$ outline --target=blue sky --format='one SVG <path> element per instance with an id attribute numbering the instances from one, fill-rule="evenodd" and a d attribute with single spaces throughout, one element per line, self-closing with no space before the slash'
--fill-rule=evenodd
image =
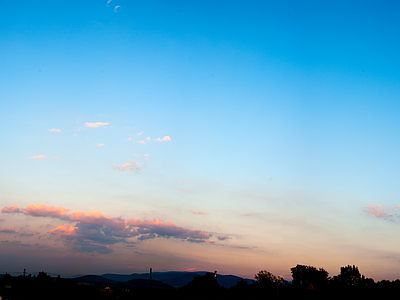
<path id="1" fill-rule="evenodd" d="M 33 270 L 41 270 L 40 259 L 50 252 L 54 261 L 48 271 L 65 274 L 114 271 L 124 273 L 148 269 L 150 262 L 155 270 L 208 269 L 250 277 L 261 269 L 267 269 L 277 275 L 290 277 L 290 268 L 298 263 L 324 267 L 332 274 L 339 272 L 340 265 L 355 264 L 369 277 L 396 279 L 400 254 L 393 238 L 398 229 L 399 127 L 399 80 L 398 3 L 371 1 L 270 1 L 114 1 L 62 1 L 4 1 L 0 19 L 0 93 L 3 128 L 0 132 L 2 165 L 0 179 L 2 208 L 17 205 L 20 210 L 4 210 L 0 219 L 0 236 L 8 262 L 19 261 Z M 105 217 L 170 222 L 179 227 L 206 232 L 211 239 L 194 242 L 171 231 L 167 237 L 155 226 L 152 239 L 124 235 L 124 242 L 108 243 L 103 239 L 117 236 Z M 86 234 L 87 218 L 75 219 L 70 215 L 50 215 L 51 206 L 84 212 L 100 211 L 94 231 L 105 236 L 100 240 Z M 67 224 L 74 236 L 60 230 Z M 39 204 L 40 214 L 27 207 Z M 150 259 L 139 255 L 144 251 L 154 256 Z M 97 122 L 105 123 L 94 128 L 87 124 Z M 126 270 L 126 261 L 136 261 Z M 27 229 L 37 232 L 27 237 Z M 16 267 L 9 262 L 6 268 Z M 112 266 L 118 260 L 120 267 Z"/>

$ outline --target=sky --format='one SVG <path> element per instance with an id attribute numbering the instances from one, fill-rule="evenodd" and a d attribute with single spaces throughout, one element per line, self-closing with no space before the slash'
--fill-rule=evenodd
<path id="1" fill-rule="evenodd" d="M 20 274 L 25 267 L 28 273 L 43 271 L 63 275 L 147 272 L 151 266 L 154 271 L 205 270 L 251 278 L 261 269 L 291 280 L 290 268 L 300 264 L 324 268 L 334 277 L 343 265 L 356 265 L 367 278 L 395 280 L 400 277 L 399 200 L 400 156 L 400 82 L 399 1 L 185 1 L 88 0 L 84 1 L 29 1 L 7 0 L 1 2 L 0 21 L 0 142 L 0 210 L 0 273 Z"/>

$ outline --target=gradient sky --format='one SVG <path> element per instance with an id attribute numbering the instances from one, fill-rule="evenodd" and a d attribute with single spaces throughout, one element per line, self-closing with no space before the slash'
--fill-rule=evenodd
<path id="1" fill-rule="evenodd" d="M 45 271 L 62 275 L 143 272 L 152 267 L 154 271 L 183 270 L 206 270 L 249 277 L 263 269 L 290 280 L 290 268 L 299 263 L 324 268 L 333 276 L 346 264 L 357 265 L 364 276 L 392 280 L 400 277 L 399 205 L 400 151 L 400 82 L 399 1 L 136 1 L 132 0 L 28 1 L 2 1 L 0 16 L 0 114 L 1 121 L 0 216 L 0 273 Z"/>

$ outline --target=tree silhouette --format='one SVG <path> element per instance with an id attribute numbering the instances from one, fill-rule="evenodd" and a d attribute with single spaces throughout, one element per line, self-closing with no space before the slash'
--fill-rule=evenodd
<path id="1" fill-rule="evenodd" d="M 348 266 L 342 267 L 341 266 L 340 273 L 337 277 L 337 278 L 341 284 L 348 286 L 353 286 L 361 282 L 362 278 L 362 277 L 357 266 L 353 265 L 354 266 L 349 265 Z"/>
<path id="2" fill-rule="evenodd" d="M 216 278 L 213 273 L 206 273 L 205 275 L 201 276 L 200 275 L 193 278 L 194 279 L 190 282 L 184 287 L 182 287 L 182 290 L 189 293 L 193 295 L 214 295 L 219 293 L 223 288 L 218 283 Z"/>
<path id="3" fill-rule="evenodd" d="M 279 284 L 283 284 L 283 279 L 282 277 L 273 275 L 272 273 L 265 270 L 261 270 L 256 274 L 254 276 L 255 279 L 258 283 L 263 284 L 275 284 L 273 283 Z"/>
<path id="4" fill-rule="evenodd" d="M 318 288 L 327 284 L 328 282 L 328 272 L 322 268 L 317 269 L 313 266 L 299 265 L 299 264 L 295 267 L 291 268 L 292 276 L 293 280 L 293 284 L 299 286 L 304 286 L 308 289 L 312 283 L 312 288 L 318 287 Z"/>

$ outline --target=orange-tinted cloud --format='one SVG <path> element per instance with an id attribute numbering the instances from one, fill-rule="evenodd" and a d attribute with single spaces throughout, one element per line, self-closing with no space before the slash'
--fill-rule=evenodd
<path id="1" fill-rule="evenodd" d="M 98 122 L 92 123 L 86 122 L 85 125 L 86 127 L 97 128 L 100 126 L 110 125 L 108 124 L 110 123 L 106 123 Z"/>
<path id="2" fill-rule="evenodd" d="M 199 215 L 209 214 L 201 211 L 199 211 L 189 210 L 194 214 L 201 214 Z"/>
<path id="3" fill-rule="evenodd" d="M 52 217 L 73 223 L 69 225 L 60 225 L 49 231 L 51 236 L 55 236 L 59 239 L 63 240 L 65 245 L 71 247 L 78 252 L 95 252 L 107 254 L 113 251 L 110 246 L 116 243 L 132 243 L 132 241 L 127 239 L 135 238 L 139 241 L 163 237 L 164 238 L 173 238 L 195 243 L 207 243 L 216 244 L 212 240 L 213 234 L 199 229 L 193 230 L 186 227 L 176 225 L 171 222 L 166 222 L 162 220 L 142 220 L 133 218 L 129 219 L 125 219 L 121 217 L 113 217 L 103 214 L 99 211 L 89 211 L 87 212 L 77 211 L 70 213 L 70 210 L 62 207 L 47 206 L 41 204 L 37 205 L 29 205 L 25 208 L 18 208 L 18 206 L 9 206 L 2 209 L 2 212 L 11 213 L 18 213 L 38 217 Z M 16 233 L 14 228 L 5 228 L 1 231 L 5 233 Z M 25 236 L 31 236 L 35 231 L 22 234 Z"/>
<path id="4" fill-rule="evenodd" d="M 77 227 L 72 226 L 72 225 L 69 226 L 66 224 L 62 225 L 60 225 L 53 229 L 48 232 L 53 235 L 67 236 L 71 237 L 72 236 L 74 237 L 79 236 L 76 232 Z"/>
<path id="5" fill-rule="evenodd" d="M 166 141 L 171 141 L 171 140 L 170 136 L 165 136 L 162 138 L 158 138 L 153 140 L 156 141 L 161 141 L 159 142 Z"/>
<path id="6" fill-rule="evenodd" d="M 53 129 L 50 129 L 51 132 L 63 132 L 59 129 L 51 128 Z"/>
<path id="7" fill-rule="evenodd" d="M 43 155 L 37 155 L 39 156 L 35 156 L 28 158 L 31 159 L 38 159 L 40 160 L 46 157 Z"/>
<path id="8" fill-rule="evenodd" d="M 148 137 L 147 136 L 146 141 L 150 141 L 151 139 L 152 138 Z"/>
<path id="9" fill-rule="evenodd" d="M 39 216 L 57 218 L 62 218 L 66 217 L 67 214 L 70 209 L 66 209 L 63 207 L 47 206 L 42 204 L 38 204 L 36 205 L 29 205 L 25 208 L 21 208 L 21 212 L 27 215 L 35 216 Z"/>
<path id="10" fill-rule="evenodd" d="M 19 209 L 17 205 L 13 206 L 8 206 L 4 207 L 1 211 L 3 213 L 20 213 L 20 207 Z"/>
<path id="11" fill-rule="evenodd" d="M 5 228 L 0 228 L 0 233 L 13 234 L 17 233 L 15 229 L 16 227 L 11 228 L 3 227 Z"/>
<path id="12" fill-rule="evenodd" d="M 35 205 L 29 205 L 25 208 L 18 208 L 18 206 L 8 206 L 2 209 L 1 212 L 6 213 L 21 213 L 26 215 L 37 216 L 45 217 L 62 218 L 66 217 L 67 214 L 70 210 L 62 207 L 48 206 L 42 204 L 39 204 Z"/>
<path id="13" fill-rule="evenodd" d="M 100 143 L 96 143 L 95 145 L 98 147 L 104 146 L 106 144 Z"/>
<path id="14" fill-rule="evenodd" d="M 137 136 L 141 136 L 143 134 L 143 130 L 142 132 L 136 134 Z"/>
<path id="15" fill-rule="evenodd" d="M 141 144 L 145 145 L 146 144 L 144 140 L 138 141 L 139 144 Z"/>

